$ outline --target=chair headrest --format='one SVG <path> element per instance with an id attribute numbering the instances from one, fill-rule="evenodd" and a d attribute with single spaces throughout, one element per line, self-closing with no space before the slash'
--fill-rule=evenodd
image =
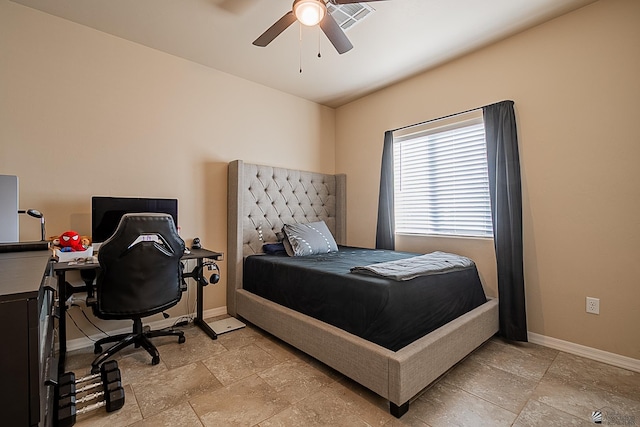
<path id="1" fill-rule="evenodd" d="M 123 215 L 114 234 L 101 245 L 98 255 L 100 259 L 102 253 L 108 253 L 114 250 L 118 252 L 131 248 L 143 242 L 153 242 L 156 247 L 164 252 L 174 253 L 181 256 L 184 251 L 185 244 L 178 234 L 173 219 L 170 214 L 154 213 L 132 213 Z"/>

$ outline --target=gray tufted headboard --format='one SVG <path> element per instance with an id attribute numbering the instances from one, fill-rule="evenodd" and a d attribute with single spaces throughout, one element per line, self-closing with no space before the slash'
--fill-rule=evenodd
<path id="1" fill-rule="evenodd" d="M 258 165 L 244 164 L 240 159 L 229 163 L 228 176 L 228 258 L 227 311 L 232 315 L 236 316 L 235 291 L 242 288 L 242 264 L 245 256 L 262 252 L 262 244 L 277 241 L 276 236 L 284 224 L 313 222 L 323 220 L 333 234 L 338 244 L 346 244 L 346 178 L 344 174 L 331 175 Z"/>

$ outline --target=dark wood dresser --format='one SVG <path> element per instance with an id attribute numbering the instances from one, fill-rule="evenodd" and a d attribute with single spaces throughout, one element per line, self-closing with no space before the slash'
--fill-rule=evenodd
<path id="1" fill-rule="evenodd" d="M 54 355 L 54 315 L 55 279 L 52 275 L 49 251 L 18 252 L 0 253 L 0 419 L 3 425 L 12 426 L 53 426 L 53 413 L 54 387 L 48 384 L 47 378 L 57 378 L 57 365 Z"/>

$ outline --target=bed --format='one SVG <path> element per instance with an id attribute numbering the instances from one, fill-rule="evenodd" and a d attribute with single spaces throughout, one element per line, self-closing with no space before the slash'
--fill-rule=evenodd
<path id="1" fill-rule="evenodd" d="M 346 244 L 346 176 L 340 174 L 332 175 L 250 164 L 237 160 L 229 164 L 228 189 L 228 261 L 227 308 L 230 315 L 243 318 L 333 368 L 388 400 L 390 404 L 390 412 L 398 418 L 408 411 L 410 400 L 454 365 L 498 331 L 498 305 L 496 299 L 491 299 L 427 334 L 411 341 L 384 346 L 259 295 L 256 289 L 249 290 L 244 288 L 243 267 L 246 258 L 263 252 L 262 244 L 277 241 L 276 233 L 280 232 L 284 224 L 324 222 L 339 245 Z"/>

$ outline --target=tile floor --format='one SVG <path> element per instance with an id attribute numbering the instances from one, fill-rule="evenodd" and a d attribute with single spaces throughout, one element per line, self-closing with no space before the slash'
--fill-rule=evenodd
<path id="1" fill-rule="evenodd" d="M 411 402 L 409 412 L 399 420 L 389 415 L 386 401 L 336 372 L 257 328 L 248 327 L 222 335 L 215 341 L 193 326 L 184 328 L 187 341 L 180 345 L 172 338 L 155 339 L 161 355 L 160 365 L 152 366 L 146 351 L 132 348 L 117 356 L 126 394 L 126 405 L 121 409 L 109 414 L 103 409 L 79 416 L 76 426 L 172 426 L 389 426 L 583 426 L 594 425 L 591 416 L 593 411 L 602 410 L 603 424 L 640 426 L 640 374 L 533 344 L 514 344 L 492 338 Z M 93 356 L 91 348 L 68 353 L 67 369 L 79 375 L 87 373 Z"/>

